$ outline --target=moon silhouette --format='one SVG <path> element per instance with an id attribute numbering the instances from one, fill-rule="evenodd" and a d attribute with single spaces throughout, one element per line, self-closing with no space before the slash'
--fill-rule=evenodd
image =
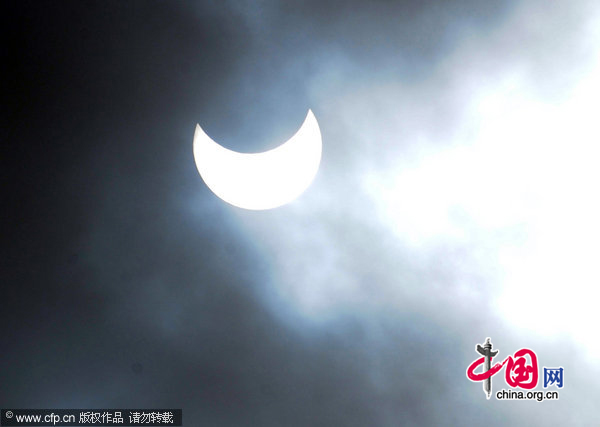
<path id="1" fill-rule="evenodd" d="M 309 110 L 302 126 L 289 140 L 274 149 L 259 153 L 239 153 L 226 148 L 213 141 L 198 124 L 195 131 L 193 148 L 196 165 L 201 177 L 213 193 L 229 204 L 249 210 L 264 210 L 279 207 L 295 199 L 306 190 L 313 180 L 319 168 L 322 149 L 322 140 L 318 123 L 313 113 Z"/>

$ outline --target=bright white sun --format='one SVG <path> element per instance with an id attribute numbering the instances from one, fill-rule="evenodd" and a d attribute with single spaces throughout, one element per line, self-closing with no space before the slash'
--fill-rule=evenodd
<path id="1" fill-rule="evenodd" d="M 303 193 L 313 180 L 319 168 L 322 146 L 320 129 L 313 113 L 309 110 L 303 125 L 288 141 L 274 149 L 260 153 L 241 153 L 230 150 L 215 142 L 197 125 L 194 138 L 194 157 L 199 173 L 208 187 L 221 199 L 237 207 L 253 210 L 262 210 L 275 208 L 290 202 Z"/>

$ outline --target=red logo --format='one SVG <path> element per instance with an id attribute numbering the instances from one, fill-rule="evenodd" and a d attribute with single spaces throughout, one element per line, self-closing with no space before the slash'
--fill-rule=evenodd
<path id="1" fill-rule="evenodd" d="M 536 353 L 530 349 L 520 349 L 513 356 L 508 355 L 503 362 L 495 364 L 491 369 L 481 373 L 475 373 L 474 370 L 485 362 L 485 356 L 474 361 L 467 369 L 467 377 L 471 380 L 475 382 L 486 380 L 497 373 L 506 365 L 505 378 L 508 385 L 514 388 L 519 387 L 529 390 L 533 389 L 537 386 L 538 380 L 538 366 Z M 529 356 L 529 361 L 526 357 Z"/>
<path id="2" fill-rule="evenodd" d="M 498 354 L 498 350 L 492 351 L 492 344 L 489 337 L 483 345 L 477 344 L 475 350 L 483 356 L 474 361 L 467 369 L 466 374 L 469 380 L 476 382 L 483 382 L 483 388 L 487 398 L 490 399 L 492 392 L 492 377 L 500 371 L 506 364 L 505 375 L 506 382 L 510 387 L 531 390 L 537 386 L 538 380 L 538 362 L 536 353 L 533 350 L 525 348 L 519 350 L 512 355 L 507 356 L 503 361 L 492 366 L 492 359 Z M 483 364 L 481 372 L 474 371 Z"/>

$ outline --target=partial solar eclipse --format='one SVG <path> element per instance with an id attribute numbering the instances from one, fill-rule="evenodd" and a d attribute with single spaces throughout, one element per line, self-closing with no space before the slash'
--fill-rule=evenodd
<path id="1" fill-rule="evenodd" d="M 288 141 L 273 149 L 259 153 L 241 153 L 230 150 L 213 141 L 198 124 L 195 131 L 193 148 L 196 165 L 201 177 L 214 194 L 231 205 L 250 210 L 264 210 L 279 207 L 292 201 L 305 191 L 313 180 L 318 170 L 321 158 L 322 144 L 320 129 L 314 114 L 309 110 L 302 126 Z"/>

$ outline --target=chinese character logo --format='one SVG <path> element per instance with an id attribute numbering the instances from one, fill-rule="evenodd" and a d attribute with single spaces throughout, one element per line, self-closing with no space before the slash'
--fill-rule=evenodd
<path id="1" fill-rule="evenodd" d="M 543 387 L 546 388 L 549 386 L 554 385 L 558 388 L 563 388 L 563 367 L 555 368 L 548 368 L 544 367 L 544 382 Z"/>
<path id="2" fill-rule="evenodd" d="M 477 344 L 475 350 L 483 356 L 476 360 L 468 367 L 466 372 L 468 379 L 474 382 L 483 381 L 483 388 L 487 398 L 490 399 L 492 391 L 492 385 L 491 378 L 497 373 L 506 365 L 505 376 L 506 383 L 513 388 L 522 388 L 528 390 L 535 388 L 538 382 L 538 365 L 536 353 L 530 349 L 520 349 L 512 356 L 508 356 L 500 363 L 496 363 L 492 368 L 491 364 L 493 357 L 497 355 L 499 351 L 492 351 L 492 344 L 490 338 L 488 338 L 483 346 Z M 480 365 L 484 365 L 483 370 L 477 374 L 475 371 Z M 561 385 L 562 383 L 562 371 L 561 373 Z"/>

